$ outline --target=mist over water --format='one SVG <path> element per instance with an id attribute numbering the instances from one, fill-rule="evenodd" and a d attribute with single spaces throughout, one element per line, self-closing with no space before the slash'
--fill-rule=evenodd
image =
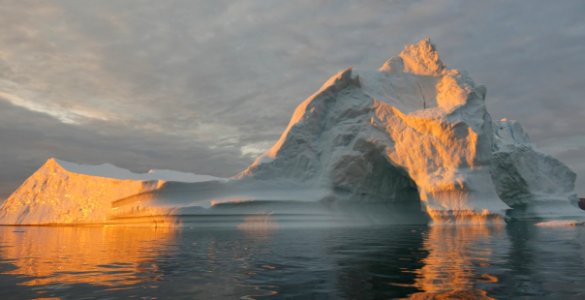
<path id="1" fill-rule="evenodd" d="M 585 296 L 585 227 L 541 228 L 531 223 L 521 222 L 492 226 L 373 226 L 351 227 L 287 226 L 260 216 L 249 216 L 233 227 L 158 227 L 103 226 L 87 227 L 0 227 L 0 299 L 55 297 L 75 299 L 146 297 L 199 299 L 222 298 L 258 299 L 271 297 L 368 299 L 377 298 L 425 298 L 438 296 L 473 298 L 513 298 L 522 297 L 566 299 L 577 299 Z"/>

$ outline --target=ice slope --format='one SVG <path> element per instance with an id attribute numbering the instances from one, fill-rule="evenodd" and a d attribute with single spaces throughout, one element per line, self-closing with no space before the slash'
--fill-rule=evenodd
<path id="1" fill-rule="evenodd" d="M 400 206 L 415 202 L 436 221 L 472 221 L 500 215 L 519 201 L 526 203 L 539 200 L 538 195 L 554 196 L 560 204 L 568 204 L 573 198 L 574 173 L 558 161 L 534 151 L 520 151 L 521 146 L 510 146 L 512 151 L 501 151 L 505 134 L 516 134 L 498 131 L 485 107 L 486 88 L 477 85 L 465 74 L 457 70 L 447 68 L 440 59 L 438 53 L 429 40 L 421 40 L 416 44 L 406 46 L 399 56 L 389 59 L 378 71 L 354 73 L 351 68 L 340 72 L 327 81 L 317 92 L 302 102 L 296 109 L 287 127 L 276 144 L 239 175 L 241 179 L 270 180 L 277 178 L 297 179 L 309 185 L 329 188 L 332 193 L 324 200 L 337 203 L 385 203 Z M 514 195 L 518 177 L 509 173 L 518 171 L 527 183 L 517 188 L 526 190 L 520 200 Z M 505 156 L 521 156 L 527 160 L 525 164 L 509 163 Z"/>
<path id="2" fill-rule="evenodd" d="M 160 188 L 168 181 L 197 182 L 223 179 L 205 175 L 199 175 L 165 170 L 161 171 L 153 170 L 143 174 L 137 174 L 110 164 L 106 164 L 94 166 L 76 164 L 51 158 L 38 170 L 23 183 L 0 207 L 0 224 L 36 224 L 99 223 L 107 222 L 115 212 L 112 203 L 116 200 L 152 191 Z"/>
<path id="3" fill-rule="evenodd" d="M 499 196 L 505 202 L 514 209 L 511 213 L 518 217 L 547 217 L 551 218 L 583 216 L 582 211 L 576 209 L 578 198 L 574 190 L 574 185 L 576 178 L 576 174 L 558 160 L 546 154 L 537 151 L 531 144 L 527 135 L 518 122 L 503 119 L 494 123 L 494 131 L 495 135 L 492 164 L 492 178 Z"/>

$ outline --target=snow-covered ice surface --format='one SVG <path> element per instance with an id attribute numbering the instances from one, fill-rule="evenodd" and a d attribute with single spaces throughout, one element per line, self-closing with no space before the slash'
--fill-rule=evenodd
<path id="1" fill-rule="evenodd" d="M 53 160 L 66 171 L 73 173 L 117 179 L 138 180 L 144 181 L 157 180 L 185 182 L 197 182 L 219 180 L 224 180 L 226 179 L 207 175 L 201 175 L 189 173 L 170 170 L 160 170 L 154 169 L 150 170 L 146 173 L 134 173 L 126 169 L 121 168 L 111 164 L 91 165 L 82 165 L 53 158 L 48 161 Z"/>
<path id="2" fill-rule="evenodd" d="M 537 217 L 554 218 L 569 216 L 583 217 L 583 213 L 576 208 L 577 197 L 574 191 L 575 173 L 557 160 L 534 149 L 519 124 L 507 120 L 493 121 L 485 106 L 486 88 L 475 84 L 465 73 L 445 66 L 429 40 L 422 40 L 415 44 L 406 46 L 399 56 L 389 59 L 376 71 L 356 72 L 349 68 L 334 75 L 315 93 L 302 102 L 295 110 L 289 124 L 277 142 L 248 168 L 230 180 L 175 173 L 171 171 L 156 171 L 146 174 L 134 174 L 110 165 L 97 166 L 90 170 L 84 167 L 82 180 L 68 172 L 57 173 L 41 169 L 25 182 L 0 208 L 0 223 L 50 223 L 101 222 L 122 216 L 163 214 L 182 215 L 216 213 L 276 213 L 331 214 L 378 223 L 426 222 L 429 216 L 434 222 L 471 223 L 502 220 L 506 215 L 515 218 Z M 61 162 L 62 167 L 74 172 L 78 166 Z M 38 186 L 39 182 L 47 182 L 47 186 Z"/>

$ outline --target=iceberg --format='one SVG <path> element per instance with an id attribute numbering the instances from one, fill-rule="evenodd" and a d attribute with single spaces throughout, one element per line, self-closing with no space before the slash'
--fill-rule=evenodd
<path id="1" fill-rule="evenodd" d="M 267 212 L 273 214 L 295 213 L 350 217 L 351 221 L 364 220 L 376 223 L 420 223 L 430 221 L 438 223 L 480 223 L 508 218 L 556 218 L 585 216 L 577 208 L 577 197 L 574 191 L 575 173 L 558 160 L 535 149 L 518 123 L 506 120 L 493 121 L 486 107 L 486 88 L 473 82 L 465 72 L 449 68 L 442 62 L 434 45 L 426 39 L 405 47 L 398 56 L 390 58 L 377 70 L 356 72 L 350 67 L 334 75 L 317 91 L 302 102 L 295 110 L 288 125 L 276 143 L 243 171 L 229 180 L 161 171 L 137 175 L 107 166 L 96 167 L 95 173 L 86 169 L 73 177 L 76 167 L 50 161 L 26 181 L 0 208 L 0 223 L 24 224 L 92 222 L 110 222 L 116 214 L 140 211 L 155 214 L 189 215 L 214 212 L 249 213 Z"/>
<path id="2" fill-rule="evenodd" d="M 201 175 L 165 170 L 153 170 L 143 174 L 137 174 L 110 164 L 96 165 L 82 165 L 51 158 L 45 164 L 25 181 L 0 207 L 0 224 L 71 224 L 108 223 L 116 213 L 116 207 L 112 205 L 115 201 L 132 196 L 154 191 L 160 188 L 168 181 L 190 182 L 225 181 L 224 179 L 206 175 Z M 153 208 L 149 211 L 153 214 L 162 213 Z"/>

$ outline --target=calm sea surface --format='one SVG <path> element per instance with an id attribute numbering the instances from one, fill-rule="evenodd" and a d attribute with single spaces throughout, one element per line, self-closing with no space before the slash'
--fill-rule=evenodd
<path id="1" fill-rule="evenodd" d="M 403 298 L 426 299 L 436 297 L 450 298 L 543 299 L 585 299 L 585 227 L 541 228 L 529 223 L 518 223 L 492 227 L 390 226 L 385 227 L 287 228 L 262 221 L 257 224 L 227 228 L 169 228 L 108 226 L 92 227 L 0 227 L 0 299 L 60 298 L 65 299 L 112 299 L 123 298 L 152 299 L 252 299 L 275 298 L 314 299 L 384 299 Z"/>

